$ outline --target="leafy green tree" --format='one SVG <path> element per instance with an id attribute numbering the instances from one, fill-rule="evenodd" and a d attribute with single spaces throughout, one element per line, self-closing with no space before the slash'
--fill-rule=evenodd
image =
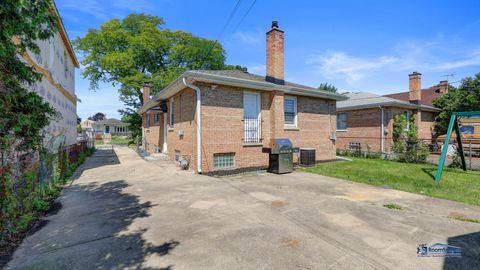
<path id="1" fill-rule="evenodd" d="M 95 121 L 99 121 L 104 120 L 106 119 L 106 115 L 105 114 L 101 112 L 98 112 L 93 115 L 87 118 L 90 120 Z"/>
<path id="2" fill-rule="evenodd" d="M 100 82 L 112 83 L 114 85 L 119 85 L 120 100 L 124 102 L 126 108 L 119 111 L 130 124 L 130 129 L 134 131 L 141 126 L 141 119 L 134 115 L 143 102 L 142 87 L 147 80 L 151 85 L 152 95 L 164 88 L 186 70 L 195 69 L 233 69 L 238 67 L 225 65 L 225 52 L 221 45 L 214 41 L 199 37 L 185 31 L 172 31 L 164 28 L 165 23 L 162 18 L 150 15 L 133 13 L 121 20 L 113 19 L 105 23 L 98 29 L 90 29 L 85 37 L 75 39 L 74 45 L 78 51 L 83 52 L 84 58 L 81 62 L 85 67 L 81 74 L 90 80 L 90 89 L 97 89 Z"/>
<path id="3" fill-rule="evenodd" d="M 446 134 L 451 115 L 453 112 L 474 111 L 480 111 L 480 73 L 478 73 L 472 77 L 468 77 L 463 79 L 460 86 L 457 88 L 449 86 L 449 92 L 437 98 L 433 102 L 434 106 L 442 110 L 435 119 L 435 128 L 438 135 Z"/>
<path id="4" fill-rule="evenodd" d="M 405 114 L 399 114 L 394 116 L 393 131 L 393 144 L 392 149 L 396 156 L 396 160 L 401 162 L 414 163 L 426 163 L 429 154 L 429 150 L 428 145 L 418 140 L 418 129 L 416 125 L 416 117 L 412 115 L 408 121 Z"/>
<path id="5" fill-rule="evenodd" d="M 327 83 L 321 83 L 319 87 L 317 89 L 331 92 L 336 93 L 338 92 L 338 90 L 334 85 Z"/>
<path id="6" fill-rule="evenodd" d="M 36 93 L 27 89 L 40 79 L 42 76 L 20 58 L 29 50 L 35 53 L 39 53 L 39 48 L 35 42 L 37 40 L 45 40 L 53 36 L 57 29 L 57 17 L 50 10 L 52 4 L 50 0 L 33 0 L 29 1 L 7 0 L 2 0 L 0 7 L 0 123 L 0 151 L 13 150 L 9 148 L 14 146 L 16 150 L 29 151 L 41 148 L 43 141 L 41 130 L 49 124 L 50 120 L 57 117 L 58 113 Z"/>

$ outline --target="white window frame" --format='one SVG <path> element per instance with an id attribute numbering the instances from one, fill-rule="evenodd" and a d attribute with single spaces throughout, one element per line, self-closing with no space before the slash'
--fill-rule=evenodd
<path id="1" fill-rule="evenodd" d="M 175 121 L 174 120 L 174 99 L 172 99 L 170 100 L 169 117 L 169 128 L 172 129 L 174 128 Z"/>
<path id="2" fill-rule="evenodd" d="M 344 112 L 338 112 L 336 116 L 337 127 L 336 127 L 337 129 L 335 130 L 340 131 L 347 131 L 348 127 L 348 113 Z M 345 128 L 343 129 L 339 129 L 338 126 L 338 118 L 340 114 L 346 115 L 345 124 Z"/>
<path id="3" fill-rule="evenodd" d="M 284 113 L 284 127 L 287 128 L 297 128 L 298 126 L 298 121 L 297 104 L 297 97 L 295 96 L 284 96 L 284 103 L 286 99 L 291 100 L 293 100 L 294 104 L 294 124 L 287 124 L 285 121 L 285 110 Z M 285 109 L 285 104 L 284 106 L 284 111 Z"/>
<path id="4" fill-rule="evenodd" d="M 262 124 L 262 114 L 261 101 L 261 97 L 260 93 L 256 92 L 247 91 L 243 91 L 243 95 L 248 94 L 256 95 L 257 97 L 258 114 L 258 130 L 257 130 L 259 142 L 261 142 L 262 136 L 262 132 L 261 128 Z M 245 103 L 243 103 L 243 109 L 245 112 Z M 245 117 L 245 114 L 242 116 Z M 242 99 L 245 100 L 245 98 L 244 98 Z"/>

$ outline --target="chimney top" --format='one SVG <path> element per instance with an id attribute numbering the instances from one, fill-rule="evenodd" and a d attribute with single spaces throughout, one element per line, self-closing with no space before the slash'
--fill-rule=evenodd
<path id="1" fill-rule="evenodd" d="M 410 74 L 408 75 L 411 76 L 421 76 L 422 74 L 416 71 L 415 71 Z"/>
<path id="2" fill-rule="evenodd" d="M 267 58 L 266 69 L 266 81 L 271 82 L 277 84 L 284 85 L 284 31 L 278 28 L 278 24 L 277 20 L 272 22 L 272 27 L 266 34 L 267 39 L 266 42 L 266 54 Z"/>
<path id="3" fill-rule="evenodd" d="M 444 80 L 440 81 L 440 84 L 447 84 L 448 82 L 448 80 Z"/>

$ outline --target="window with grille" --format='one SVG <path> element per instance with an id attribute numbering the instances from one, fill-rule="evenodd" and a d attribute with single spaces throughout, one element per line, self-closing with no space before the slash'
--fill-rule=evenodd
<path id="1" fill-rule="evenodd" d="M 347 128 L 347 113 L 338 113 L 337 116 L 337 130 L 346 130 Z"/>
<path id="2" fill-rule="evenodd" d="M 180 161 L 181 159 L 181 152 L 179 150 L 175 150 L 175 161 Z"/>
<path id="3" fill-rule="evenodd" d="M 285 126 L 297 127 L 297 99 L 294 97 L 289 96 L 285 96 L 284 99 L 284 116 Z"/>
<path id="4" fill-rule="evenodd" d="M 233 153 L 222 153 L 220 154 L 214 154 L 214 169 L 231 169 L 235 167 L 235 154 Z"/>

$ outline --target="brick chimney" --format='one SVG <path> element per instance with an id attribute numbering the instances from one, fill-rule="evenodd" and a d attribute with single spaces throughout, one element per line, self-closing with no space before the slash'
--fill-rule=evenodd
<path id="1" fill-rule="evenodd" d="M 142 93 L 143 99 L 143 104 L 146 104 L 150 99 L 150 86 L 148 82 L 145 82 L 143 88 L 143 95 Z"/>
<path id="2" fill-rule="evenodd" d="M 283 85 L 284 83 L 284 31 L 278 28 L 278 21 L 273 21 L 271 29 L 266 33 L 267 38 L 266 43 L 267 54 L 266 75 L 266 80 L 273 83 Z"/>
<path id="3" fill-rule="evenodd" d="M 415 71 L 411 74 L 409 74 L 409 100 L 411 103 L 420 104 L 421 98 L 421 73 Z"/>
<path id="4" fill-rule="evenodd" d="M 444 94 L 448 92 L 448 81 L 446 80 L 442 80 L 444 81 L 440 81 L 439 86 L 438 84 L 439 93 L 443 95 Z"/>

